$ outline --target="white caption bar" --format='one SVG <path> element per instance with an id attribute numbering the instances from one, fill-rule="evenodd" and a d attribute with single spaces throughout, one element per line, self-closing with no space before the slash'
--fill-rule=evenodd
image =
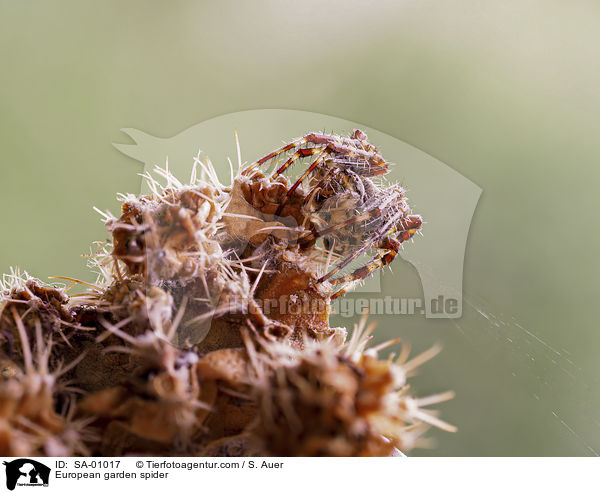
<path id="1" fill-rule="evenodd" d="M 438 492 L 449 491 L 472 492 L 557 491 L 580 491 L 598 484 L 597 473 L 600 466 L 600 458 L 352 458 L 335 459 L 313 458 L 136 458 L 0 458 L 3 464 L 0 491 L 35 493 L 37 487 L 46 487 L 38 493 L 63 492 L 112 492 L 137 490 L 146 492 L 211 491 L 245 492 L 249 491 L 274 492 L 302 491 L 307 493 L 357 491 L 372 493 L 378 491 Z"/>

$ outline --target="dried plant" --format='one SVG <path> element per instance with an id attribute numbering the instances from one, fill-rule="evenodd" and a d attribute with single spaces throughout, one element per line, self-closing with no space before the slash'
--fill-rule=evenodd
<path id="1" fill-rule="evenodd" d="M 83 358 L 76 358 L 65 365 L 61 355 L 61 348 L 68 345 L 67 332 L 63 324 L 70 328 L 73 317 L 65 306 L 66 298 L 63 292 L 40 285 L 26 274 L 12 272 L 10 276 L 5 276 L 0 301 L 0 342 L 3 356 L 0 362 L 0 455 L 9 456 L 64 455 L 87 454 L 88 449 L 84 442 L 93 442 L 94 436 L 86 430 L 86 420 L 74 420 L 76 400 L 78 389 L 65 377 Z"/>
<path id="2" fill-rule="evenodd" d="M 378 359 L 378 351 L 398 341 L 393 341 L 372 349 L 366 347 L 375 324 L 367 325 L 364 316 L 349 341 L 340 347 L 328 341 L 319 343 L 310 340 L 302 350 L 295 349 L 286 344 L 269 342 L 261 344 L 267 357 L 257 352 L 258 378 L 252 385 L 253 396 L 257 403 L 258 415 L 250 429 L 259 442 L 258 449 L 262 454 L 278 456 L 388 456 L 399 450 L 405 451 L 413 448 L 429 424 L 449 431 L 456 429 L 422 407 L 452 399 L 453 394 L 449 392 L 420 399 L 410 396 L 407 378 L 414 369 L 438 353 L 436 347 L 408 361 L 408 351 L 405 346 L 397 359 Z"/>
<path id="3" fill-rule="evenodd" d="M 405 347 L 398 358 L 380 359 L 377 353 L 385 347 L 366 348 L 373 328 L 363 319 L 348 341 L 346 329 L 329 327 L 330 301 L 394 259 L 401 245 L 419 230 L 423 221 L 411 212 L 403 189 L 382 179 L 390 166 L 360 130 L 349 138 L 312 133 L 244 167 L 238 150 L 238 171 L 229 187 L 221 183 L 211 162 L 196 159 L 189 184 L 182 184 L 167 168 L 143 175 L 152 193 L 148 195 L 121 195 L 122 214 L 101 213 L 113 240 L 97 243 L 87 262 L 98 277 L 93 284 L 61 276 L 70 285 L 53 288 L 16 271 L 4 276 L 0 298 L 0 453 L 4 455 L 119 455 L 123 454 L 188 455 L 390 455 L 417 446 L 423 432 L 430 424 L 452 432 L 454 428 L 423 407 L 451 398 L 450 392 L 425 398 L 412 397 L 406 381 L 416 367 L 434 355 L 435 349 L 408 361 Z M 316 156 L 293 185 L 283 174 L 293 163 Z M 377 254 L 365 265 L 345 274 L 344 269 L 372 249 Z M 281 157 L 287 159 L 270 177 L 258 169 Z M 69 298 L 68 291 L 78 284 L 85 290 Z"/>

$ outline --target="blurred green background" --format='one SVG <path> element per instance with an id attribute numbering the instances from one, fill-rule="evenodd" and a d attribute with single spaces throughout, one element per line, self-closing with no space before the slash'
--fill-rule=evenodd
<path id="1" fill-rule="evenodd" d="M 118 152 L 110 143 L 127 141 L 118 129 L 131 126 L 167 138 L 194 124 L 219 115 L 246 109 L 285 108 L 313 111 L 363 123 L 402 140 L 443 161 L 484 189 L 471 228 L 464 269 L 465 315 L 458 321 L 378 316 L 378 341 L 399 334 L 420 351 L 438 340 L 445 346 L 442 354 L 423 368 L 413 384 L 419 395 L 454 388 L 458 397 L 441 406 L 444 418 L 460 427 L 456 435 L 433 431 L 437 446 L 413 455 L 594 455 L 600 448 L 599 342 L 595 309 L 599 293 L 599 238 L 596 214 L 600 178 L 598 132 L 600 108 L 600 4 L 592 1 L 520 0 L 492 1 L 313 1 L 101 2 L 0 0 L 0 227 L 0 271 L 19 265 L 35 276 L 66 275 L 92 280 L 80 255 L 88 251 L 92 241 L 107 237 L 93 205 L 117 212 L 116 192 L 138 192 L 142 165 Z M 384 276 L 384 293 L 395 296 L 419 282 L 411 265 L 398 262 L 392 276 Z"/>

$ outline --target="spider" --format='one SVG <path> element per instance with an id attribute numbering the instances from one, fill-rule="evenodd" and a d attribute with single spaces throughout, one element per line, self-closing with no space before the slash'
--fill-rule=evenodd
<path id="1" fill-rule="evenodd" d="M 330 162 L 334 162 L 336 166 L 342 168 L 359 176 L 376 176 L 385 174 L 389 171 L 388 164 L 382 156 L 378 153 L 377 149 L 368 142 L 366 134 L 357 128 L 353 133 L 351 139 L 322 133 L 310 133 L 299 139 L 295 140 L 272 152 L 250 165 L 242 174 L 248 174 L 257 167 L 266 163 L 291 150 L 297 149 L 285 162 L 285 163 L 272 174 L 271 178 L 275 179 L 284 172 L 293 164 L 300 159 L 317 154 L 318 156 L 289 189 L 280 207 L 280 211 L 294 192 L 311 173 Z"/>
<path id="2" fill-rule="evenodd" d="M 398 186 L 376 186 L 371 179 L 389 172 L 388 164 L 373 145 L 368 142 L 366 134 L 357 128 L 349 138 L 320 133 L 310 133 L 285 145 L 251 164 L 242 174 L 247 174 L 256 168 L 294 150 L 288 159 L 270 177 L 275 180 L 298 160 L 316 155 L 314 160 L 284 195 L 275 214 L 279 215 L 298 187 L 307 180 L 309 192 L 303 203 L 312 223 L 326 226 L 321 229 L 312 231 L 297 239 L 300 248 L 309 248 L 321 237 L 326 248 L 346 257 L 329 272 L 317 280 L 317 284 L 327 281 L 334 285 L 344 284 L 362 280 L 376 270 L 390 264 L 397 255 L 403 242 L 413 237 L 423 224 L 420 216 L 411 214 L 402 188 Z M 348 274 L 330 279 L 362 254 L 371 248 L 384 250 L 365 265 Z M 333 295 L 333 300 L 346 292 L 343 287 Z"/>

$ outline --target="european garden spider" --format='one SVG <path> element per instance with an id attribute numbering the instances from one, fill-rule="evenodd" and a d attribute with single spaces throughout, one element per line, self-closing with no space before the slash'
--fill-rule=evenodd
<path id="1" fill-rule="evenodd" d="M 257 167 L 273 161 L 280 156 L 293 151 L 291 155 L 271 176 L 272 180 L 276 179 L 298 160 L 312 156 L 317 156 L 285 194 L 276 214 L 280 214 L 288 200 L 308 178 L 308 192 L 303 205 L 313 224 L 326 226 L 321 229 L 306 234 L 298 239 L 299 246 L 305 249 L 321 237 L 326 248 L 345 258 L 319 279 L 318 284 L 327 281 L 334 285 L 360 281 L 376 270 L 390 264 L 397 255 L 403 242 L 413 237 L 422 225 L 422 216 L 412 215 L 405 197 L 405 191 L 399 186 L 374 186 L 371 178 L 389 173 L 389 165 L 373 145 L 368 142 L 366 134 L 357 128 L 349 138 L 321 133 L 310 133 L 283 146 L 251 164 L 242 174 L 247 174 Z M 384 250 L 365 265 L 348 274 L 330 279 L 362 254 L 372 248 Z M 343 294 L 346 289 L 341 289 L 333 295 L 332 300 Z"/>

